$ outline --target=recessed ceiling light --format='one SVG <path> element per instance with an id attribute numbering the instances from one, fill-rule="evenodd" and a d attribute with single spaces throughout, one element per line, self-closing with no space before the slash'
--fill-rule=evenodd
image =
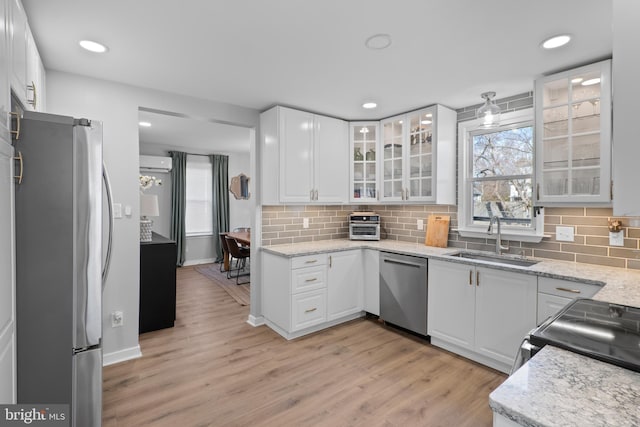
<path id="1" fill-rule="evenodd" d="M 600 78 L 594 78 L 592 79 L 586 80 L 581 83 L 582 86 L 588 86 L 592 85 L 599 84 L 601 80 Z"/>
<path id="2" fill-rule="evenodd" d="M 567 34 L 564 34 L 551 37 L 542 42 L 541 46 L 546 49 L 552 49 L 560 47 L 567 44 L 571 40 L 571 36 Z"/>
<path id="3" fill-rule="evenodd" d="M 89 51 L 96 53 L 104 53 L 108 51 L 108 50 L 107 46 L 97 42 L 89 40 L 83 40 L 79 42 L 79 45 L 83 48 Z"/>
<path id="4" fill-rule="evenodd" d="M 139 126 L 144 127 L 151 127 L 151 123 L 149 122 L 141 121 L 140 123 L 139 121 Z"/>
<path id="5" fill-rule="evenodd" d="M 423 120 L 422 119 L 421 124 L 426 125 L 432 124 L 432 121 L 430 120 Z"/>
<path id="6" fill-rule="evenodd" d="M 375 34 L 365 40 L 365 46 L 370 49 L 377 50 L 381 50 L 386 48 L 391 45 L 391 36 L 388 34 Z"/>
<path id="7" fill-rule="evenodd" d="M 577 84 L 582 82 L 583 80 L 583 78 L 582 77 L 578 77 L 571 80 L 572 85 L 573 84 Z"/>
<path id="8" fill-rule="evenodd" d="M 429 113 L 425 114 L 425 117 L 430 118 L 432 117 L 432 113 Z"/>
<path id="9" fill-rule="evenodd" d="M 362 107 L 366 109 L 372 109 L 377 107 L 377 104 L 374 102 L 366 102 L 362 104 Z"/>

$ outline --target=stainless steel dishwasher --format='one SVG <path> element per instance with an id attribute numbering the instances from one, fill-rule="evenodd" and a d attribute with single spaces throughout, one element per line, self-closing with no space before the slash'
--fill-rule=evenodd
<path id="1" fill-rule="evenodd" d="M 380 252 L 380 317 L 384 321 L 425 336 L 427 335 L 427 259 L 423 258 L 384 252 Z"/>

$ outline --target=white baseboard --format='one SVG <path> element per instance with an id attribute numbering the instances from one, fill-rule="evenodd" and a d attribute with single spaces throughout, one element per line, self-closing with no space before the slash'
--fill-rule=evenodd
<path id="1" fill-rule="evenodd" d="M 247 319 L 247 323 L 255 327 L 260 326 L 265 324 L 265 320 L 263 316 L 257 316 L 257 317 L 250 314 Z"/>
<path id="2" fill-rule="evenodd" d="M 204 264 L 214 263 L 216 260 L 215 258 L 211 258 L 209 259 L 204 259 L 188 260 L 183 263 L 183 266 L 191 266 L 195 265 Z"/>
<path id="3" fill-rule="evenodd" d="M 106 366 L 130 360 L 138 358 L 142 356 L 141 350 L 139 345 L 135 345 L 137 346 L 113 352 L 105 354 L 103 354 L 103 366 Z"/>

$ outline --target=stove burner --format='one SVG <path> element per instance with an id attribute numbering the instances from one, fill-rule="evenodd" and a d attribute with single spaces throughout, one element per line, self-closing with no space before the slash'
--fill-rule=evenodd
<path id="1" fill-rule="evenodd" d="M 587 299 L 576 299 L 555 316 L 547 320 L 531 334 L 530 343 L 540 347 L 549 344 L 610 363 L 640 372 L 640 308 L 610 304 L 606 302 Z"/>

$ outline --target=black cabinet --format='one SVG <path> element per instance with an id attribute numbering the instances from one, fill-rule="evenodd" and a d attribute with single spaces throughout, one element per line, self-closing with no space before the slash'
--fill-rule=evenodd
<path id="1" fill-rule="evenodd" d="M 153 233 L 151 242 L 140 242 L 140 298 L 139 321 L 139 333 L 147 332 L 174 326 L 176 307 L 176 246 L 175 242 L 157 234 Z"/>

